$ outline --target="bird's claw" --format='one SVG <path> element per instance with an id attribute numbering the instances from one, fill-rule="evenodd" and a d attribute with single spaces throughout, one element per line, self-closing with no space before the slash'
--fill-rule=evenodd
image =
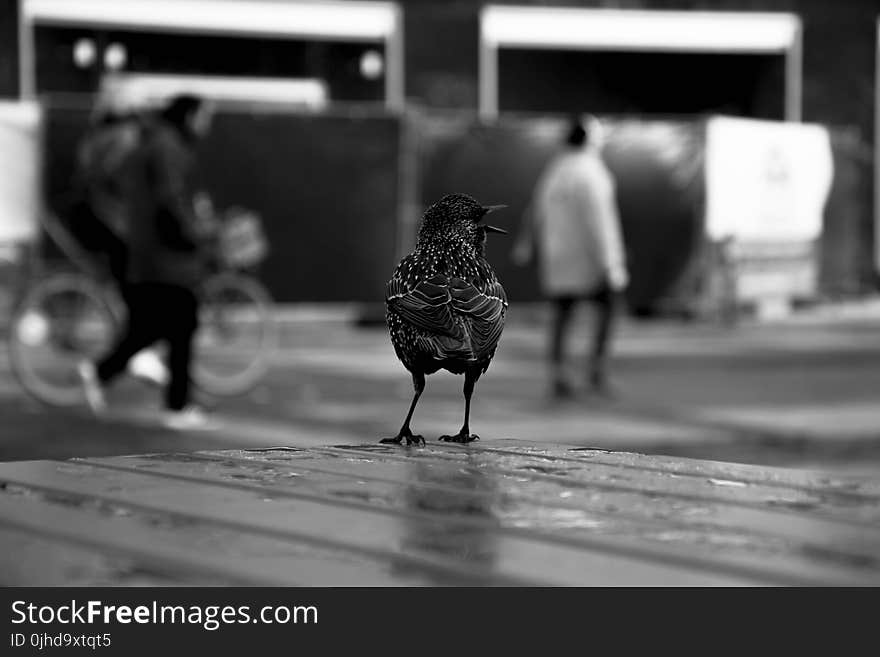
<path id="1" fill-rule="evenodd" d="M 406 442 L 406 445 L 409 446 L 413 445 L 422 446 L 426 444 L 424 437 L 420 435 L 415 435 L 408 431 L 401 431 L 396 437 L 381 439 L 379 444 L 391 444 L 400 445 L 405 438 Z"/>
<path id="2" fill-rule="evenodd" d="M 460 433 L 453 436 L 448 435 L 444 435 L 439 438 L 440 441 L 448 442 L 452 442 L 466 444 L 475 441 L 480 440 L 479 435 L 464 433 Z"/>

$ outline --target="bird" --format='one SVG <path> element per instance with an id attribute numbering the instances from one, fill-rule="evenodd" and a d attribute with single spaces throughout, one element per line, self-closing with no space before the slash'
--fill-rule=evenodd
<path id="1" fill-rule="evenodd" d="M 485 257 L 485 244 L 489 233 L 508 234 L 505 230 L 483 223 L 484 216 L 507 206 L 501 205 L 484 206 L 468 195 L 458 193 L 445 196 L 427 209 L 422 218 L 414 250 L 400 261 L 386 287 L 386 319 L 393 347 L 398 358 L 412 376 L 414 395 L 408 412 L 398 435 L 379 441 L 386 444 L 425 445 L 424 436 L 413 434 L 410 424 L 416 406 L 425 386 L 425 377 L 442 369 L 464 376 L 464 423 L 458 434 L 440 436 L 443 442 L 467 443 L 480 438 L 470 433 L 469 421 L 471 398 L 476 382 L 488 368 L 495 354 L 504 325 L 508 302 L 505 290 Z"/>

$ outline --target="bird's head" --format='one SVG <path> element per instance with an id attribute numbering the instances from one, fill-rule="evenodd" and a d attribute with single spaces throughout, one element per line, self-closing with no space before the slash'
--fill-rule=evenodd
<path id="1" fill-rule="evenodd" d="M 424 214 L 419 233 L 419 241 L 428 240 L 451 241 L 471 245 L 480 253 L 486 240 L 487 233 L 496 233 L 507 234 L 505 230 L 481 222 L 488 213 L 506 207 L 505 205 L 484 206 L 466 194 L 451 194 L 444 197 L 429 207 Z"/>

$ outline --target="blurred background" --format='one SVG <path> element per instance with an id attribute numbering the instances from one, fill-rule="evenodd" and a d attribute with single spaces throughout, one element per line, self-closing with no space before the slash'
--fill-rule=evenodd
<path id="1" fill-rule="evenodd" d="M 41 242 L 40 213 L 59 210 L 73 175 L 75 149 L 99 97 L 146 105 L 185 89 L 216 99 L 219 114 L 199 153 L 208 187 L 217 207 L 242 206 L 260 215 L 271 248 L 254 273 L 275 300 L 282 333 L 274 368 L 251 393 L 217 404 L 240 423 L 233 436 L 188 438 L 191 445 L 264 443 L 280 431 L 371 440 L 395 429 L 410 395 L 409 377 L 394 357 L 384 330 L 383 288 L 398 259 L 411 249 L 423 208 L 447 193 L 464 192 L 487 204 L 506 203 L 505 226 L 516 232 L 539 175 L 558 149 L 570 114 L 588 112 L 601 119 L 606 137 L 603 155 L 614 176 L 631 278 L 626 294 L 627 312 L 615 349 L 620 396 L 612 402 L 547 400 L 543 373 L 545 313 L 534 268 L 513 265 L 508 241 L 493 240 L 487 252 L 511 300 L 510 320 L 496 362 L 475 398 L 475 429 L 483 435 L 761 463 L 876 470 L 880 464 L 878 247 L 874 154 L 877 101 L 878 8 L 873 0 L 628 0 L 489 3 L 473 0 L 383 2 L 250 0 L 0 0 L 0 317 L 8 317 L 28 280 L 25 246 Z M 4 376 L 0 417 L 11 419 L 0 435 L 0 459 L 160 450 L 180 441 L 147 428 L 128 430 L 32 402 L 10 376 Z M 433 376 L 417 417 L 425 434 L 447 432 L 460 413 L 460 380 Z M 587 316 L 582 316 L 583 337 L 571 340 L 578 360 L 586 357 Z M 141 404 L 143 390 L 122 386 L 121 404 Z"/>

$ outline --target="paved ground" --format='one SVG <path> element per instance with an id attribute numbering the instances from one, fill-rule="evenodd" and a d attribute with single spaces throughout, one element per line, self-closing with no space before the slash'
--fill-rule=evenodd
<path id="1" fill-rule="evenodd" d="M 466 446 L 432 442 L 417 449 L 358 444 L 286 449 L 213 450 L 190 453 L 0 463 L 0 565 L 0 583 L 26 585 L 256 585 L 381 586 L 409 585 L 678 586 L 831 585 L 876 586 L 880 583 L 880 480 L 819 472 L 644 455 L 494 439 Z"/>
<path id="2" fill-rule="evenodd" d="M 544 337 L 540 324 L 514 312 L 495 362 L 479 385 L 474 400 L 472 429 L 485 440 L 517 439 L 557 444 L 792 467 L 821 468 L 880 475 L 880 324 L 872 316 L 815 314 L 782 324 L 741 326 L 735 329 L 676 323 L 626 323 L 617 342 L 616 368 L 619 397 L 613 402 L 584 397 L 561 404 L 548 399 L 543 365 Z M 396 432 L 411 397 L 409 376 L 395 358 L 383 329 L 358 329 L 343 315 L 297 313 L 285 322 L 282 346 L 274 369 L 263 385 L 246 397 L 222 402 L 215 410 L 223 428 L 207 435 L 180 435 L 157 428 L 151 414 L 156 405 L 157 391 L 124 381 L 114 392 L 117 418 L 98 422 L 79 410 L 56 411 L 29 401 L 12 382 L 4 352 L 0 353 L 0 460 L 58 458 L 292 444 L 369 443 Z M 413 425 L 429 439 L 458 430 L 462 419 L 461 378 L 441 373 L 430 377 Z M 572 369 L 582 369 L 586 337 L 579 338 Z"/>

